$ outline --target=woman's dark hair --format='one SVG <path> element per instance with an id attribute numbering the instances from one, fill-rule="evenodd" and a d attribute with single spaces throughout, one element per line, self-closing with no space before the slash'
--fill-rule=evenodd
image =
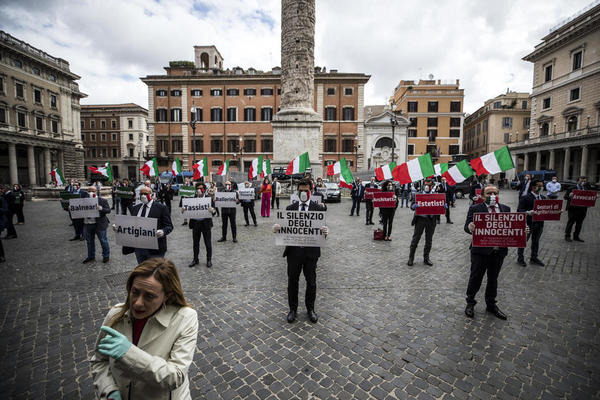
<path id="1" fill-rule="evenodd" d="M 389 188 L 391 184 L 392 183 L 388 180 L 385 180 L 382 184 L 382 190 L 385 191 L 389 190 Z"/>
<path id="2" fill-rule="evenodd" d="M 197 182 L 195 185 L 196 191 L 199 187 L 203 187 L 206 192 L 206 184 L 203 182 Z"/>

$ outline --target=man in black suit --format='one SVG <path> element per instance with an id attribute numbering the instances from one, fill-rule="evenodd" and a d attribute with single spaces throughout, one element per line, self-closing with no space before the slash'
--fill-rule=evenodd
<path id="1" fill-rule="evenodd" d="M 3 196 L 8 206 L 7 223 L 7 235 L 4 239 L 12 239 L 17 238 L 17 234 L 13 222 L 13 217 L 16 211 L 15 200 L 16 199 L 15 195 L 9 186 L 6 186 Z"/>
<path id="2" fill-rule="evenodd" d="M 8 205 L 2 194 L 7 189 L 0 186 L 0 235 L 6 227 L 8 222 L 7 220 L 8 210 Z M 0 241 L 0 263 L 5 262 L 5 254 L 1 238 Z"/>
<path id="3" fill-rule="evenodd" d="M 275 205 L 277 205 L 277 209 L 279 209 L 279 196 L 281 192 L 281 187 L 277 177 L 273 177 L 272 187 L 271 208 L 272 209 L 274 209 Z"/>
<path id="4" fill-rule="evenodd" d="M 121 211 L 122 215 L 127 215 L 127 211 L 131 212 L 131 208 L 133 204 L 133 197 L 129 198 L 120 198 L 121 206 Z M 123 181 L 121 187 L 132 188 L 132 185 L 130 184 L 128 179 L 123 179 Z M 136 192 L 132 191 L 133 195 Z"/>
<path id="5" fill-rule="evenodd" d="M 257 223 L 255 211 L 255 202 L 254 198 L 251 200 L 240 200 L 243 211 L 245 222 L 245 226 L 249 226 L 249 219 L 248 214 L 249 212 L 253 222 L 254 226 L 257 226 Z M 252 188 L 251 183 L 247 181 L 244 184 L 244 188 L 248 189 Z"/>
<path id="6" fill-rule="evenodd" d="M 97 236 L 100 242 L 102 249 L 103 263 L 109 262 L 110 250 L 109 243 L 107 237 L 106 230 L 108 227 L 109 221 L 106 215 L 112 211 L 107 200 L 98 196 L 97 195 L 97 188 L 94 186 L 89 186 L 88 191 L 89 197 L 97 198 L 98 202 L 99 217 L 95 218 L 83 218 L 84 228 L 84 234 L 87 244 L 87 257 L 83 261 L 84 264 L 95 260 L 95 236 Z"/>
<path id="7" fill-rule="evenodd" d="M 481 286 L 483 278 L 487 270 L 487 284 L 485 292 L 486 310 L 499 318 L 504 320 L 508 317 L 496 306 L 497 286 L 498 276 L 504 259 L 508 252 L 506 247 L 501 248 L 493 247 L 473 247 L 471 244 L 471 268 L 467 291 L 465 314 L 470 318 L 474 318 L 474 307 L 476 303 L 475 297 Z M 472 234 L 475 226 L 473 222 L 473 215 L 476 213 L 487 213 L 510 212 L 510 207 L 497 202 L 499 192 L 496 186 L 488 185 L 483 189 L 484 203 L 477 204 L 470 207 L 467 216 L 464 227 L 465 232 Z"/>
<path id="8" fill-rule="evenodd" d="M 358 178 L 353 182 L 351 191 L 352 205 L 350 216 L 353 216 L 355 208 L 356 210 L 356 215 L 359 216 L 360 208 L 360 203 L 364 194 L 364 188 L 362 185 L 361 179 Z"/>
<path id="9" fill-rule="evenodd" d="M 415 198 L 411 204 L 411 209 L 415 211 L 411 225 L 415 226 L 410 246 L 409 259 L 407 263 L 408 267 L 414 265 L 414 257 L 418 244 L 423 233 L 425 230 L 424 260 L 424 263 L 429 266 L 434 266 L 429 257 L 432 245 L 432 240 L 435 230 L 437 222 L 437 215 L 417 215 L 416 210 L 418 206 Z M 423 189 L 422 194 L 431 194 L 433 189 L 433 183 L 431 179 L 426 179 L 422 185 Z"/>
<path id="10" fill-rule="evenodd" d="M 473 179 L 470 186 L 470 192 L 469 197 L 472 202 L 472 206 L 477 200 L 477 196 L 476 191 L 477 189 L 481 189 L 481 194 L 483 197 L 483 189 L 485 185 L 485 181 L 486 175 L 481 175 L 478 179 L 476 178 Z"/>
<path id="11" fill-rule="evenodd" d="M 517 187 L 519 191 L 519 198 L 528 193 L 530 192 L 529 188 L 531 184 L 531 176 L 527 173 L 524 177 L 523 181 L 521 181 Z"/>
<path id="12" fill-rule="evenodd" d="M 571 206 L 572 190 L 589 190 L 586 177 L 580 176 L 576 185 L 576 186 L 566 191 L 564 197 L 567 201 L 566 208 L 568 211 L 568 219 L 565 231 L 565 239 L 567 242 L 571 242 L 571 231 L 574 224 L 575 224 L 575 228 L 573 238 L 573 240 L 580 242 L 585 242 L 580 237 L 583 222 L 587 214 L 587 207 L 577 206 Z"/>
<path id="13" fill-rule="evenodd" d="M 282 257 L 287 257 L 288 273 L 288 299 L 290 310 L 287 317 L 287 321 L 291 323 L 295 321 L 297 315 L 298 299 L 298 286 L 300 274 L 303 271 L 306 281 L 306 287 L 305 302 L 309 319 L 313 323 L 318 322 L 318 317 L 314 310 L 316 295 L 316 272 L 317 262 L 321 253 L 319 247 L 286 246 Z M 314 202 L 310 201 L 311 183 L 309 179 L 305 178 L 298 183 L 298 194 L 300 202 L 295 202 L 288 206 L 285 210 L 296 211 L 326 211 L 323 206 Z M 329 229 L 325 226 L 321 228 L 321 233 L 326 237 Z M 281 227 L 277 223 L 273 227 L 274 232 L 278 232 Z"/>
<path id="14" fill-rule="evenodd" d="M 68 241 L 84 240 L 84 223 L 83 219 L 79 218 L 77 219 L 72 219 L 72 223 L 74 228 L 75 234 L 76 235 L 72 238 Z M 79 182 L 73 182 L 71 193 L 80 195 L 80 198 L 84 198 L 88 197 L 88 193 L 84 190 L 80 188 Z"/>
<path id="15" fill-rule="evenodd" d="M 199 264 L 199 257 L 200 239 L 203 235 L 206 249 L 207 268 L 211 268 L 212 264 L 211 260 L 212 256 L 212 251 L 211 232 L 213 225 L 212 217 L 205 218 L 191 218 L 189 224 L 190 229 L 192 229 L 193 241 L 193 261 L 187 267 L 193 267 Z M 198 198 L 211 197 L 206 195 L 207 189 L 205 183 L 199 182 L 195 184 L 196 192 L 194 197 Z M 209 209 L 211 215 L 215 215 L 214 200 L 211 199 L 211 206 Z M 181 208 L 182 213 L 185 211 Z"/>
<path id="16" fill-rule="evenodd" d="M 538 258 L 539 242 L 543 231 L 544 225 L 544 221 L 533 221 L 534 205 L 535 200 L 542 200 L 546 199 L 546 196 L 542 195 L 543 185 L 543 181 L 534 179 L 529 187 L 529 192 L 520 197 L 517 212 L 527 212 L 527 225 L 531 232 L 527 235 L 527 239 L 531 238 L 531 250 L 530 263 L 542 266 L 546 265 Z M 524 259 L 524 248 L 518 248 L 518 265 L 525 266 L 527 265 Z"/>
<path id="17" fill-rule="evenodd" d="M 232 241 L 237 244 L 237 238 L 236 211 L 236 207 L 221 207 L 222 229 L 222 237 L 217 241 L 222 242 L 226 241 L 228 220 L 231 226 Z M 236 188 L 235 190 L 230 181 L 225 181 L 225 188 L 222 192 L 236 192 L 236 204 L 239 203 L 239 196 Z"/>
<path id="18" fill-rule="evenodd" d="M 445 194 L 446 200 L 446 223 L 453 224 L 453 223 L 450 219 L 450 205 L 452 201 L 454 192 L 454 186 L 448 185 L 446 177 L 442 177 L 441 183 L 438 187 L 438 193 L 442 193 Z"/>

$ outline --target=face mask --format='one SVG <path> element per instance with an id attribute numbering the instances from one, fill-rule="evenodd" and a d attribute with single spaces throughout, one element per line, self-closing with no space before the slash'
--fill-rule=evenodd
<path id="1" fill-rule="evenodd" d="M 543 189 L 540 187 L 535 187 L 534 190 L 534 192 L 538 193 Z"/>
<path id="2" fill-rule="evenodd" d="M 203 195 L 204 191 L 202 189 L 198 189 L 196 192 L 197 195 Z"/>
<path id="3" fill-rule="evenodd" d="M 310 197 L 310 193 L 307 191 L 300 191 L 299 193 L 299 197 L 301 201 L 305 203 L 306 202 L 308 201 Z"/>
<path id="4" fill-rule="evenodd" d="M 375 184 L 375 180 L 371 180 L 371 182 L 370 180 L 371 184 Z"/>
<path id="5" fill-rule="evenodd" d="M 97 197 L 96 196 L 96 193 L 92 193 L 91 196 L 93 198 Z"/>
<path id="6" fill-rule="evenodd" d="M 428 193 L 428 191 L 429 193 L 431 189 L 430 186 L 426 185 L 425 187 L 424 185 L 424 191 Z"/>
<path id="7" fill-rule="evenodd" d="M 231 185 L 226 185 L 226 190 L 230 190 L 231 189 Z"/>
<path id="8" fill-rule="evenodd" d="M 148 204 L 150 202 L 151 198 L 152 197 L 148 194 L 141 194 L 140 197 L 140 201 L 144 204 Z"/>
<path id="9" fill-rule="evenodd" d="M 491 206 L 495 206 L 498 202 L 498 196 L 493 194 L 489 196 L 486 196 L 485 202 L 489 205 Z"/>

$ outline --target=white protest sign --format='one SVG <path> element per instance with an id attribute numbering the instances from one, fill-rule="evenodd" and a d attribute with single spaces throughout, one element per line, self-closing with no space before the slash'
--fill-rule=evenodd
<path id="1" fill-rule="evenodd" d="M 322 203 L 322 197 L 318 195 L 312 196 L 311 194 L 310 201 L 315 203 L 320 204 Z M 300 200 L 299 197 L 297 193 L 292 193 L 290 196 L 290 203 L 298 202 L 299 204 Z"/>
<path id="2" fill-rule="evenodd" d="M 185 197 L 182 198 L 183 218 L 211 218 L 212 216 L 209 209 L 211 206 L 211 197 L 193 198 L 189 198 Z"/>
<path id="3" fill-rule="evenodd" d="M 295 211 L 288 210 L 284 211 L 276 211 L 277 222 L 281 227 L 280 231 L 276 234 L 276 245 L 286 246 L 323 247 L 325 244 L 325 238 L 321 233 L 321 228 L 326 226 L 325 211 Z"/>
<path id="4" fill-rule="evenodd" d="M 157 225 L 157 218 L 151 218 L 123 215 L 115 215 L 116 235 L 116 241 L 117 245 L 143 249 L 158 249 L 158 239 L 156 235 Z"/>
<path id="5" fill-rule="evenodd" d="M 93 198 L 83 198 L 69 199 L 69 210 L 71 214 L 71 219 L 92 218 L 99 218 L 98 202 L 98 198 Z"/>
<path id="6" fill-rule="evenodd" d="M 254 188 L 242 188 L 240 189 L 239 190 L 239 199 L 242 200 L 255 200 L 255 193 Z"/>
<path id="7" fill-rule="evenodd" d="M 235 208 L 236 206 L 236 199 L 237 193 L 235 192 L 217 192 L 215 195 L 215 206 L 217 207 L 228 208 Z"/>

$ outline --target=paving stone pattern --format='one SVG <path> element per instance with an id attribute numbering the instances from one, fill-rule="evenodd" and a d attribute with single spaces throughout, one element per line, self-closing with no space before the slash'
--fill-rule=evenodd
<path id="1" fill-rule="evenodd" d="M 318 265 L 317 324 L 310 323 L 303 309 L 304 282 L 301 277 L 299 319 L 293 324 L 287 324 L 286 266 L 281 247 L 274 247 L 271 228 L 275 218 L 259 218 L 259 227 L 244 227 L 242 213 L 238 211 L 238 243 L 217 243 L 222 226 L 218 217 L 213 228 L 213 269 L 206 269 L 202 243 L 201 266 L 191 269 L 186 266 L 192 259 L 191 230 L 182 226 L 181 213 L 174 213 L 175 230 L 168 238 L 168 255 L 179 268 L 186 296 L 193 302 L 200 318 L 197 351 L 189 373 L 193 399 L 469 399 L 591 399 L 600 397 L 600 262 L 599 207 L 589 210 L 582 235 L 587 243 L 566 243 L 562 237 L 567 215 L 559 222 L 547 222 L 539 255 L 546 267 L 516 265 L 516 250 L 510 250 L 500 275 L 498 304 L 510 317 L 504 322 L 485 312 L 482 288 L 473 321 L 464 316 L 464 299 L 469 270 L 469 236 L 462 231 L 468 202 L 460 199 L 451 211 L 455 225 L 439 224 L 436 229 L 432 254 L 433 268 L 422 264 L 422 242 L 413 267 L 406 266 L 413 214 L 405 208 L 397 210 L 391 242 L 373 242 L 371 226 L 365 226 L 363 205 L 360 217 L 349 217 L 350 201 L 345 199 L 341 204 L 330 204 L 327 218 L 331 233 Z M 68 242 L 73 233 L 66 214 L 55 200 L 26 203 L 26 225 L 17 226 L 19 239 L 4 241 L 8 261 L 0 265 L 0 398 L 22 399 L 94 399 L 92 379 L 88 363 L 99 327 L 109 307 L 125 298 L 124 280 L 135 264 L 135 255 L 122 256 L 110 231 L 111 262 L 102 265 L 99 244 L 96 264 L 80 264 L 86 254 L 85 242 Z M 515 209 L 517 192 L 503 191 L 500 198 Z"/>

